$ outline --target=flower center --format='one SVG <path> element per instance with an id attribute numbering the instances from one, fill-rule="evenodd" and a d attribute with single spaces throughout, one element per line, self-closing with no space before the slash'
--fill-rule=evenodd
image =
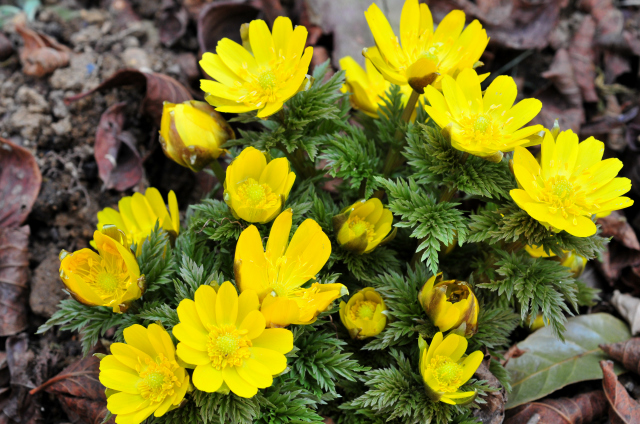
<path id="1" fill-rule="evenodd" d="M 483 116 L 479 116 L 476 120 L 474 124 L 474 129 L 476 132 L 485 133 L 489 127 L 491 123 L 491 122 L 487 117 Z"/>
<path id="2" fill-rule="evenodd" d="M 351 318 L 354 320 L 359 319 L 363 319 L 370 320 L 373 318 L 377 305 L 377 303 L 370 301 L 357 301 L 351 309 Z"/>
<path id="3" fill-rule="evenodd" d="M 263 72 L 259 75 L 258 80 L 260 87 L 265 90 L 272 90 L 275 88 L 277 80 L 276 76 L 273 71 L 269 70 Z"/>
<path id="4" fill-rule="evenodd" d="M 374 226 L 367 221 L 357 216 L 349 218 L 349 223 L 348 223 L 350 231 L 352 231 L 354 237 L 359 237 L 366 233 L 367 241 L 372 241 L 375 236 Z"/>
<path id="5" fill-rule="evenodd" d="M 505 145 L 505 143 L 511 136 L 507 134 L 503 135 L 497 122 L 495 122 L 489 114 L 477 114 L 475 115 L 469 115 L 461 118 L 459 122 L 461 127 L 461 143 L 469 145 L 482 145 L 480 146 L 499 148 Z"/>
<path id="6" fill-rule="evenodd" d="M 563 178 L 553 183 L 553 192 L 558 198 L 562 199 L 566 198 L 572 194 L 573 188 L 572 184 L 564 178 Z"/>
<path id="7" fill-rule="evenodd" d="M 575 216 L 582 215 L 589 215 L 588 211 L 586 207 L 587 203 L 585 198 L 585 194 L 579 187 L 575 187 L 565 176 L 556 176 L 548 178 L 544 183 L 544 187 L 540 190 L 539 200 L 549 205 L 549 213 L 554 214 L 560 211 L 565 220 L 570 215 L 575 215 L 573 220 L 575 225 L 577 225 L 577 220 Z M 598 208 L 598 205 L 593 206 Z"/>
<path id="8" fill-rule="evenodd" d="M 106 293 L 113 293 L 118 287 L 119 280 L 117 276 L 106 271 L 107 270 L 102 270 L 96 277 L 96 285 Z"/>
<path id="9" fill-rule="evenodd" d="M 463 367 L 456 362 L 452 361 L 449 357 L 437 355 L 432 358 L 430 364 L 427 365 L 427 369 L 430 369 L 438 385 L 437 390 L 441 392 L 449 392 L 447 393 L 455 392 L 464 382 L 460 381 L 463 373 Z"/>
<path id="10" fill-rule="evenodd" d="M 208 353 L 212 366 L 218 370 L 221 370 L 228 366 L 230 367 L 239 366 L 243 364 L 244 359 L 248 358 L 251 354 L 249 349 L 252 345 L 251 340 L 246 337 L 246 331 L 240 331 L 233 325 L 225 326 L 212 326 L 209 331 L 207 346 Z"/>
<path id="11" fill-rule="evenodd" d="M 154 362 L 150 358 L 146 358 L 144 366 L 139 364 L 137 370 L 141 379 L 137 386 L 143 399 L 149 399 L 152 403 L 159 402 L 163 402 L 167 396 L 172 396 L 176 387 L 180 387 L 182 383 L 178 379 L 173 373 L 179 367 L 176 361 L 171 361 L 161 353 Z"/>
<path id="12" fill-rule="evenodd" d="M 237 193 L 241 201 L 246 206 L 264 209 L 276 207 L 280 199 L 271 189 L 267 184 L 259 184 L 254 178 L 249 178 L 237 186 Z"/>

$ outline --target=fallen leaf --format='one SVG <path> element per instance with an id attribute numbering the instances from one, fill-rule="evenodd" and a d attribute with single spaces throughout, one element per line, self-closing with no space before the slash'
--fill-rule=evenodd
<path id="1" fill-rule="evenodd" d="M 0 412 L 0 423 L 40 423 L 44 422 L 40 403 L 37 398 L 28 394 L 28 390 L 35 386 L 30 376 L 32 376 L 35 363 L 35 355 L 29 348 L 29 338 L 26 332 L 18 335 L 8 337 L 6 341 L 7 363 L 11 377 L 11 392 L 10 397 Z"/>
<path id="2" fill-rule="evenodd" d="M 618 312 L 629 324 L 631 328 L 631 334 L 635 335 L 640 333 L 640 299 L 627 294 L 622 294 L 619 290 L 615 290 L 610 302 L 615 307 Z"/>
<path id="3" fill-rule="evenodd" d="M 615 51 L 605 50 L 604 52 L 605 80 L 605 84 L 612 84 L 620 75 L 631 72 L 631 66 L 629 60 L 630 58 Z"/>
<path id="4" fill-rule="evenodd" d="M 546 78 L 553 82 L 559 92 L 565 96 L 570 106 L 582 106 L 582 98 L 580 88 L 576 82 L 574 71 L 569 52 L 565 49 L 559 49 L 556 53 L 550 69 L 542 73 L 542 77 Z"/>
<path id="5" fill-rule="evenodd" d="M 601 237 L 612 237 L 626 247 L 630 249 L 640 250 L 640 244 L 634 231 L 624 215 L 618 211 L 613 211 L 610 215 L 598 219 L 597 224 L 601 226 Z"/>
<path id="6" fill-rule="evenodd" d="M 260 10 L 248 4 L 229 2 L 216 2 L 206 5 L 201 11 L 198 18 L 197 27 L 197 33 L 200 52 L 215 52 L 217 44 L 222 38 L 228 38 L 241 44 L 242 42 L 239 29 L 243 23 L 248 23 L 257 18 Z"/>
<path id="7" fill-rule="evenodd" d="M 126 102 L 122 102 L 109 107 L 102 115 L 96 133 L 94 153 L 100 177 L 106 189 L 115 189 L 119 191 L 123 191 L 136 185 L 142 177 L 143 173 L 142 160 L 137 150 L 133 136 L 129 133 L 123 130 L 125 119 L 125 112 Z"/>
<path id="8" fill-rule="evenodd" d="M 640 338 L 633 338 L 625 342 L 601 345 L 600 348 L 611 358 L 623 364 L 623 366 L 628 370 L 640 375 Z"/>
<path id="9" fill-rule="evenodd" d="M 26 149 L 0 137 L 0 227 L 8 227 L 19 226 L 25 221 L 31 210 L 40 190 L 42 179 L 41 173 L 33 155 Z"/>
<path id="10" fill-rule="evenodd" d="M 607 400 L 603 391 L 597 390 L 581 394 L 573 398 L 546 399 L 539 402 L 531 402 L 510 410 L 504 424 L 537 423 L 572 424 L 578 424 L 596 422 L 603 416 L 607 409 Z"/>
<path id="11" fill-rule="evenodd" d="M 23 22 L 18 22 L 15 26 L 15 30 L 24 39 L 24 45 L 20 50 L 19 56 L 23 67 L 23 72 L 27 75 L 41 77 L 69 64 L 71 50 L 67 47 L 59 43 L 53 38 L 41 33 L 32 30 L 26 27 Z"/>
<path id="12" fill-rule="evenodd" d="M 499 389 L 488 393 L 483 399 L 486 403 L 479 404 L 479 408 L 473 410 L 473 416 L 478 419 L 484 424 L 502 424 L 505 414 L 505 405 L 507 401 L 507 394 L 505 389 L 497 378 L 491 373 L 490 369 L 491 357 L 487 355 L 476 371 L 474 375 L 477 379 L 486 381 L 490 386 Z"/>
<path id="13" fill-rule="evenodd" d="M 13 47 L 11 42 L 4 34 L 0 32 L 0 61 L 3 61 L 8 59 L 13 53 Z"/>
<path id="14" fill-rule="evenodd" d="M 583 0 L 578 3 L 581 8 L 592 15 L 597 25 L 596 29 L 597 33 L 597 40 L 599 44 L 607 46 L 614 45 L 619 45 L 622 41 L 622 34 L 624 23 L 624 18 L 621 11 L 615 7 L 612 0 Z"/>
<path id="15" fill-rule="evenodd" d="M 166 75 L 152 72 L 144 72 L 134 69 L 124 69 L 117 72 L 92 90 L 69 97 L 65 98 L 64 102 L 68 104 L 86 97 L 98 91 L 102 91 L 113 88 L 130 85 L 144 86 L 146 90 L 145 96 L 140 106 L 141 112 L 152 118 L 156 125 L 159 125 L 162 116 L 163 102 L 180 103 L 193 99 L 188 90 L 178 81 Z"/>
<path id="16" fill-rule="evenodd" d="M 28 248 L 30 229 L 28 225 L 23 227 L 0 228 L 0 336 L 4 336 L 16 334 L 26 329 L 28 325 L 28 275 L 29 271 Z"/>
<path id="17" fill-rule="evenodd" d="M 462 9 L 467 14 L 469 23 L 470 18 L 476 18 L 481 21 L 493 43 L 503 47 L 518 49 L 543 48 L 548 45 L 548 36 L 557 23 L 561 9 L 567 5 L 568 0 L 437 0 L 431 0 L 428 4 L 439 18 L 453 9 Z"/>
<path id="18" fill-rule="evenodd" d="M 572 40 L 568 51 L 576 79 L 576 83 L 579 87 L 582 95 L 582 99 L 587 102 L 598 102 L 598 97 L 595 88 L 596 71 L 594 62 L 595 58 L 595 54 L 593 50 L 593 40 L 595 35 L 596 27 L 594 19 L 587 15 L 582 21 Z"/>
<path id="19" fill-rule="evenodd" d="M 628 424 L 635 424 L 640 422 L 640 404 L 630 397 L 626 390 L 618 380 L 614 368 L 614 362 L 603 360 L 600 363 L 603 375 L 603 388 L 607 399 L 609 403 L 609 419 L 611 424 L 617 424 L 621 423 Z"/>
<path id="20" fill-rule="evenodd" d="M 581 381 L 599 379 L 603 377 L 598 362 L 607 357 L 598 345 L 602 344 L 622 342 L 632 338 L 627 325 L 620 320 L 606 313 L 597 313 L 568 318 L 566 325 L 566 330 L 563 335 L 567 341 L 563 342 L 556 337 L 550 327 L 544 327 L 531 334 L 523 341 L 518 344 L 518 348 L 527 352 L 517 358 L 512 358 L 505 367 L 510 374 L 512 387 L 506 410 L 522 404 L 539 399 L 567 385 Z M 618 367 L 616 372 L 621 372 L 622 368 Z"/>
<path id="21" fill-rule="evenodd" d="M 161 11 L 158 24 L 160 36 L 160 40 L 165 46 L 169 47 L 176 43 L 186 32 L 189 21 L 189 15 L 185 7 L 178 0 L 163 0 L 160 7 Z"/>

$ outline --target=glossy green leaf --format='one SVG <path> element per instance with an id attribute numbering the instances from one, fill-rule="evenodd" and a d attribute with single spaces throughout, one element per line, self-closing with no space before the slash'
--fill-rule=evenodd
<path id="1" fill-rule="evenodd" d="M 608 357 L 597 345 L 601 344 L 621 342 L 631 338 L 628 326 L 620 320 L 606 313 L 598 313 L 578 316 L 568 319 L 566 324 L 565 341 L 563 342 L 553 335 L 551 328 L 545 327 L 535 332 L 518 344 L 518 348 L 527 352 L 517 358 L 512 358 L 505 367 L 509 373 L 513 390 L 508 399 L 507 409 L 541 398 L 569 384 L 587 380 L 602 379 L 603 375 L 598 362 Z M 624 369 L 617 364 L 615 370 L 618 375 Z"/>

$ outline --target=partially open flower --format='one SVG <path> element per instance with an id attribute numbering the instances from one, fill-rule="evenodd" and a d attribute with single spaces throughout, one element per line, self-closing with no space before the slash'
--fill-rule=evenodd
<path id="1" fill-rule="evenodd" d="M 180 165 L 189 168 L 195 172 L 199 172 L 220 156 L 225 151 L 220 147 L 230 139 L 235 139 L 235 134 L 233 130 L 219 113 L 211 106 L 205 102 L 191 100 L 180 104 L 164 102 L 160 131 L 160 141 L 165 155 Z"/>
<path id="2" fill-rule="evenodd" d="M 509 193 L 517 205 L 540 223 L 557 231 L 564 230 L 575 237 L 588 237 L 596 233 L 596 226 L 592 219 L 592 215 L 625 208 L 634 204 L 632 199 L 621 196 L 631 190 L 631 181 L 627 178 L 615 178 L 624 164 L 617 158 L 602 160 L 605 144 L 591 137 L 580 143 L 576 134 L 569 130 L 560 133 L 555 141 L 551 131 L 546 131 L 542 142 L 541 159 L 540 164 L 527 149 L 521 147 L 515 148 L 513 168 L 516 178 L 521 189 L 513 189 Z"/>
<path id="3" fill-rule="evenodd" d="M 340 59 L 340 66 L 345 72 L 345 83 L 341 90 L 343 93 L 351 92 L 350 101 L 353 107 L 374 118 L 378 118 L 378 110 L 379 106 L 383 105 L 386 98 L 386 92 L 390 89 L 391 85 L 373 65 L 369 59 L 365 59 L 366 72 L 352 57 L 348 56 Z M 412 90 L 408 84 L 401 87 L 403 105 L 407 103 Z"/>
<path id="4" fill-rule="evenodd" d="M 128 245 L 125 234 L 114 225 L 105 225 L 101 230 L 94 232 L 94 240 L 98 253 L 86 248 L 70 253 L 62 249 L 60 255 L 60 277 L 73 298 L 84 304 L 92 306 L 106 306 L 112 308 L 114 313 L 122 313 L 128 309 L 130 302 L 141 297 L 144 290 L 144 276 L 140 274 L 140 270 L 135 257 Z"/>
<path id="5" fill-rule="evenodd" d="M 370 60 L 387 80 L 398 85 L 409 85 L 419 93 L 424 93 L 424 88 L 432 83 L 439 90 L 442 77 L 446 75 L 455 76 L 462 70 L 480 65 L 479 60 L 489 40 L 485 31 L 476 19 L 464 29 L 465 21 L 465 12 L 455 9 L 445 16 L 434 31 L 433 19 L 429 8 L 425 3 L 419 4 L 418 0 L 406 0 L 401 13 L 400 24 L 400 40 L 394 33 L 392 28 L 384 14 L 376 4 L 372 4 L 366 12 L 365 16 L 377 46 L 363 49 L 363 55 Z"/>
<path id="6" fill-rule="evenodd" d="M 381 202 L 378 198 L 372 198 L 366 201 L 361 200 L 346 208 L 339 215 L 333 216 L 333 223 L 336 236 L 338 242 L 342 248 L 359 254 L 368 253 L 372 251 L 380 245 L 390 242 L 396 236 L 397 228 L 392 229 L 393 219 L 393 214 L 389 210 L 384 208 Z"/>
<path id="7" fill-rule="evenodd" d="M 259 310 L 259 302 L 255 290 L 246 290 L 239 295 L 231 282 L 224 282 L 216 292 L 212 286 L 202 285 L 195 291 L 195 300 L 185 299 L 180 302 L 177 311 L 180 323 L 173 327 L 173 334 L 180 342 L 177 347 L 177 355 L 185 362 L 194 366 L 193 383 L 197 389 L 207 392 L 216 392 L 227 388 L 238 396 L 248 398 L 253 397 L 259 389 L 273 385 L 273 376 L 284 372 L 288 363 L 285 354 L 293 350 L 293 334 L 287 329 L 265 329 L 265 318 Z"/>
<path id="8" fill-rule="evenodd" d="M 378 335 L 384 328 L 387 322 L 386 313 L 387 308 L 381 296 L 376 292 L 374 288 L 368 287 L 363 289 L 351 297 L 346 304 L 343 300 L 340 304 L 340 317 L 343 324 L 347 329 L 353 339 L 363 339 Z"/>
<path id="9" fill-rule="evenodd" d="M 99 380 L 107 389 L 107 410 L 116 415 L 115 424 L 139 424 L 152 414 L 159 417 L 180 405 L 189 386 L 189 376 L 184 367 L 180 366 L 176 360 L 174 346 L 170 336 L 162 327 L 156 324 L 149 324 L 148 329 L 136 324 L 124 329 L 125 343 L 113 343 L 110 348 L 112 354 L 104 356 L 100 362 Z"/>
<path id="10" fill-rule="evenodd" d="M 331 253 L 331 243 L 319 225 L 312 219 L 305 220 L 298 228 L 289 243 L 289 236 L 292 224 L 292 211 L 289 209 L 282 212 L 273 223 L 265 251 L 259 230 L 253 225 L 243 231 L 237 243 L 234 264 L 236 281 L 241 292 L 252 289 L 257 293 L 261 303 L 261 310 L 265 317 L 269 327 L 283 327 L 293 324 L 309 324 L 315 322 L 317 315 L 327 309 L 334 300 L 349 292 L 343 284 L 322 284 L 315 282 L 308 288 L 301 287 L 310 280 L 313 280 L 328 260 Z"/>
<path id="11" fill-rule="evenodd" d="M 579 278 L 584 271 L 587 261 L 587 260 L 584 256 L 580 255 L 575 252 L 563 250 L 563 253 L 560 257 L 551 252 L 547 254 L 542 246 L 526 246 L 525 249 L 529 254 L 531 256 L 535 258 L 551 258 L 558 261 L 572 272 L 574 278 Z"/>
<path id="12" fill-rule="evenodd" d="M 180 228 L 178 204 L 175 193 L 170 191 L 168 197 L 168 210 L 160 193 L 156 188 L 148 187 L 144 195 L 135 192 L 132 196 L 123 197 L 118 203 L 119 212 L 109 207 L 97 213 L 98 221 L 98 231 L 106 225 L 114 225 L 125 233 L 128 246 L 136 244 L 139 250 L 143 242 L 153 231 L 157 223 L 174 238 L 179 234 Z"/>
<path id="13" fill-rule="evenodd" d="M 247 147 L 240 154 L 227 168 L 224 186 L 224 199 L 234 215 L 250 223 L 267 223 L 274 219 L 281 211 L 283 207 L 295 180 L 296 176 L 290 169 L 289 161 L 285 158 L 272 159 L 268 164 L 264 153 L 252 147 Z"/>
<path id="14" fill-rule="evenodd" d="M 418 300 L 429 317 L 438 328 L 443 332 L 451 330 L 466 337 L 470 337 L 477 332 L 477 321 L 479 310 L 478 301 L 468 283 L 463 281 L 451 280 L 442 281 L 442 272 L 428 279 L 418 296 Z"/>
<path id="15" fill-rule="evenodd" d="M 468 344 L 466 339 L 456 334 L 449 334 L 445 339 L 440 331 L 434 337 L 429 346 L 420 336 L 419 341 L 420 354 L 419 367 L 428 395 L 435 401 L 439 401 L 450 404 L 466 404 L 472 402 L 476 395 L 475 391 L 462 392 L 458 389 L 469 380 L 478 368 L 484 356 L 481 351 L 475 351 L 468 356 L 464 356 Z"/>

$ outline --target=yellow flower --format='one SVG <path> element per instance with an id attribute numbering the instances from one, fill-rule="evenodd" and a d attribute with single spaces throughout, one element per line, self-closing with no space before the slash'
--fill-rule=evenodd
<path id="1" fill-rule="evenodd" d="M 105 225 L 115 225 L 126 234 L 128 245 L 136 244 L 139 252 L 145 239 L 153 232 L 156 222 L 173 237 L 177 236 L 180 230 L 179 213 L 177 201 L 174 191 L 170 191 L 168 197 L 169 210 L 168 210 L 160 193 L 156 188 L 148 187 L 144 195 L 135 192 L 132 196 L 123 197 L 118 203 L 119 212 L 109 207 L 97 213 L 99 230 Z"/>
<path id="2" fill-rule="evenodd" d="M 285 158 L 279 158 L 272 160 L 268 163 L 265 154 L 252 147 L 247 147 L 240 154 L 227 168 L 224 186 L 224 199 L 235 217 L 239 218 L 252 223 L 266 223 L 271 221 L 279 214 L 283 207 L 295 180 L 296 176 L 290 169 L 289 161 Z"/>
<path id="3" fill-rule="evenodd" d="M 149 324 L 148 329 L 136 324 L 124 329 L 125 343 L 113 343 L 110 348 L 112 354 L 104 356 L 100 362 L 99 380 L 107 389 L 107 408 L 111 413 L 116 415 L 115 424 L 139 424 L 152 414 L 156 417 L 160 417 L 168 411 L 177 408 L 182 401 L 189 386 L 189 374 L 176 361 L 174 345 L 169 335 L 159 324 Z"/>
<path id="4" fill-rule="evenodd" d="M 379 106 L 384 105 L 384 99 L 386 99 L 386 92 L 390 89 L 391 83 L 385 80 L 378 70 L 374 67 L 369 59 L 365 59 L 366 72 L 352 57 L 348 56 L 340 59 L 340 66 L 345 72 L 345 83 L 340 91 L 344 93 L 351 92 L 350 101 L 353 107 L 374 118 L 378 118 L 378 110 Z M 412 90 L 409 85 L 403 85 L 401 89 L 403 105 L 407 103 Z"/>
<path id="5" fill-rule="evenodd" d="M 340 304 L 340 317 L 343 324 L 347 329 L 353 339 L 363 339 L 378 335 L 384 328 L 387 322 L 386 313 L 387 309 L 383 299 L 373 288 L 368 287 L 363 289 L 351 297 L 346 304 L 343 300 Z"/>
<path id="6" fill-rule="evenodd" d="M 615 178 L 622 167 L 622 162 L 616 158 L 602 160 L 605 145 L 592 137 L 580 143 L 576 134 L 569 130 L 559 134 L 556 142 L 550 132 L 546 131 L 542 142 L 541 163 L 537 162 L 531 153 L 520 146 L 514 152 L 513 167 L 516 178 L 521 189 L 514 189 L 509 192 L 514 201 L 533 218 L 557 231 L 566 230 L 569 234 L 579 237 L 587 237 L 596 233 L 596 227 L 591 218 L 594 214 L 621 209 L 633 205 L 633 201 L 627 197 L 618 197 L 630 190 L 631 182 L 626 178 Z"/>
<path id="7" fill-rule="evenodd" d="M 464 356 L 468 344 L 466 339 L 456 334 L 449 334 L 445 339 L 440 331 L 434 337 L 429 346 L 420 336 L 419 341 L 420 355 L 419 368 L 425 384 L 426 391 L 433 400 L 451 404 L 466 404 L 472 402 L 476 395 L 475 391 L 462 392 L 458 389 L 469 380 L 478 368 L 484 356 L 481 351 L 475 351 L 468 356 Z"/>
<path id="8" fill-rule="evenodd" d="M 517 88 L 513 78 L 506 76 L 498 76 L 489 86 L 483 96 L 478 75 L 473 69 L 464 69 L 455 79 L 446 75 L 442 81 L 442 93 L 432 87 L 428 87 L 425 94 L 431 106 L 424 106 L 431 118 L 442 128 L 452 125 L 449 130 L 453 148 L 497 162 L 502 159 L 502 152 L 512 151 L 516 146 L 525 146 L 539 143 L 539 139 L 530 139 L 544 129 L 540 124 L 522 128 L 541 111 L 542 103 L 536 99 L 525 99 L 513 105 L 517 95 Z"/>
<path id="9" fill-rule="evenodd" d="M 476 19 L 463 31 L 465 23 L 465 14 L 460 10 L 454 10 L 443 18 L 434 33 L 432 16 L 428 6 L 415 0 L 405 0 L 400 19 L 400 41 L 395 35 L 389 23 L 383 13 L 375 3 L 371 5 L 365 15 L 377 46 L 363 49 L 363 53 L 389 82 L 399 85 L 409 85 L 420 94 L 425 86 L 432 84 L 439 89 L 441 78 L 445 75 L 456 76 L 462 69 L 475 67 L 489 41 L 485 31 Z"/>
<path id="10" fill-rule="evenodd" d="M 395 236 L 397 232 L 397 227 L 392 230 L 393 214 L 389 210 L 384 208 L 381 202 L 378 198 L 372 198 L 366 201 L 361 200 L 346 208 L 338 215 L 333 217 L 334 230 L 337 235 L 336 237 L 338 242 L 342 248 L 360 254 L 372 252 L 377 246 L 390 242 Z"/>
<path id="11" fill-rule="evenodd" d="M 180 165 L 189 168 L 195 172 L 199 172 L 220 156 L 225 151 L 220 147 L 230 139 L 235 139 L 234 131 L 215 109 L 207 103 L 192 100 L 179 104 L 164 102 L 160 131 L 160 141 L 165 155 Z"/>
<path id="12" fill-rule="evenodd" d="M 122 313 L 128 309 L 130 302 L 141 297 L 144 290 L 144 276 L 140 274 L 139 266 L 134 255 L 130 249 L 124 233 L 113 225 L 105 225 L 101 230 L 94 232 L 94 243 L 99 253 L 87 248 L 70 253 L 62 249 L 60 255 L 60 273 L 61 279 L 73 298 L 82 303 L 91 306 L 106 306 L 112 308 L 114 313 Z"/>
<path id="13" fill-rule="evenodd" d="M 466 337 L 470 337 L 477 332 L 477 321 L 479 310 L 478 302 L 470 286 L 465 281 L 450 280 L 442 281 L 442 272 L 428 279 L 418 296 L 418 300 L 429 317 L 438 328 L 443 332 L 451 330 Z"/>
<path id="14" fill-rule="evenodd" d="M 585 268 L 587 261 L 585 257 L 576 253 L 577 252 L 563 250 L 563 254 L 559 257 L 552 252 L 546 253 L 542 246 L 526 246 L 525 249 L 531 257 L 538 258 L 553 258 L 569 269 L 572 273 L 574 278 L 579 278 L 582 274 Z"/>
<path id="15" fill-rule="evenodd" d="M 307 33 L 305 26 L 297 26 L 294 30 L 290 18 L 278 17 L 274 22 L 272 34 L 263 20 L 254 20 L 249 24 L 248 35 L 251 51 L 226 37 L 217 43 L 217 54 L 205 53 L 200 63 L 204 71 L 216 81 L 201 80 L 201 88 L 206 94 L 206 100 L 220 112 L 241 113 L 258 109 L 258 117 L 265 118 L 282 109 L 283 103 L 308 85 L 307 74 L 313 51 L 312 47 L 305 48 Z"/>
<path id="16" fill-rule="evenodd" d="M 217 291 L 211 286 L 203 285 L 196 290 L 195 301 L 186 298 L 180 302 L 177 311 L 180 321 L 173 329 L 173 334 L 180 342 L 177 347 L 177 354 L 185 363 L 194 364 L 193 383 L 197 389 L 207 392 L 214 392 L 227 388 L 237 395 L 246 398 L 254 396 L 259 388 L 265 388 L 272 385 L 274 376 L 285 371 L 287 364 L 285 354 L 293 350 L 293 334 L 287 329 L 265 329 L 265 318 L 259 310 L 258 296 L 255 291 L 246 290 L 239 297 L 233 285 L 229 282 L 224 282 Z"/>
<path id="17" fill-rule="evenodd" d="M 262 240 L 257 228 L 253 225 L 243 231 L 237 243 L 234 263 L 235 277 L 240 291 L 256 290 L 261 303 L 261 310 L 265 317 L 269 327 L 283 327 L 293 324 L 309 324 L 315 321 L 318 314 L 326 310 L 335 299 L 349 293 L 343 284 L 322 284 L 315 282 L 308 288 L 300 287 L 314 278 L 328 260 L 331 252 L 331 244 L 327 236 L 313 219 L 307 219 L 300 225 L 289 242 L 289 235 L 292 224 L 292 211 L 289 209 L 282 212 L 275 220 L 271 229 L 265 252 Z"/>

